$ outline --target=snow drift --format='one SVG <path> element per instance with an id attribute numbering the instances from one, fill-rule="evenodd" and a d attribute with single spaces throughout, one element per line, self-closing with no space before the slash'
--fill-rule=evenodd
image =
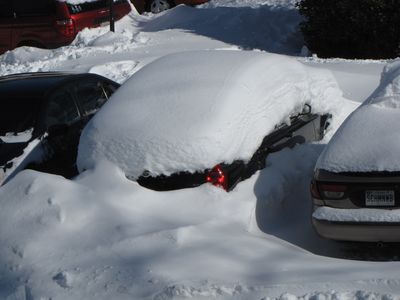
<path id="1" fill-rule="evenodd" d="M 343 124 L 336 133 L 324 151 L 319 159 L 316 168 L 323 169 L 334 172 L 359 172 L 382 171 L 400 171 L 400 162 L 399 158 L 400 148 L 400 133 L 398 129 L 400 126 L 400 60 L 386 66 L 382 74 L 381 82 L 378 88 L 373 93 Z"/>
<path id="2" fill-rule="evenodd" d="M 124 170 L 128 177 L 135 179 L 146 170 L 152 175 L 169 174 L 181 171 L 193 172 L 203 170 L 222 162 L 230 163 L 235 160 L 249 160 L 266 135 L 273 131 L 276 125 L 287 122 L 290 115 L 301 111 L 305 103 L 310 104 L 315 112 L 325 112 L 340 99 L 340 92 L 330 72 L 308 68 L 290 57 L 269 54 L 239 51 L 195 51 L 176 54 L 164 57 L 135 73 L 113 96 L 88 125 L 82 134 L 78 154 L 78 165 L 81 170 L 93 167 L 96 161 L 106 159 L 114 163 Z"/>

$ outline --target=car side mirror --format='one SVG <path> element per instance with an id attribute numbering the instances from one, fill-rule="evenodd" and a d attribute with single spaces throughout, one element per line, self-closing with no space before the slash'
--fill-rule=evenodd
<path id="1" fill-rule="evenodd" d="M 65 124 L 57 124 L 53 125 L 48 128 L 48 132 L 49 136 L 60 136 L 64 135 L 68 132 L 69 126 Z"/>

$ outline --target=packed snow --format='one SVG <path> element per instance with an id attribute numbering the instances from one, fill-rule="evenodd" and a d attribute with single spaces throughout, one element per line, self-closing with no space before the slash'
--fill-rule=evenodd
<path id="1" fill-rule="evenodd" d="M 370 97 L 346 120 L 325 149 L 323 153 L 318 161 L 317 168 L 335 172 L 400 171 L 400 162 L 398 158 L 398 154 L 400 150 L 400 134 L 396 129 L 400 124 L 400 61 L 396 61 L 386 66 L 383 72 L 380 84 Z"/>
<path id="2" fill-rule="evenodd" d="M 345 106 L 344 101 L 336 82 L 329 71 L 307 67 L 290 57 L 258 52 L 240 51 L 197 51 L 168 55 L 146 66 L 133 75 L 111 98 L 102 109 L 90 122 L 82 134 L 78 155 L 78 167 L 82 170 L 89 169 L 99 160 L 107 159 L 120 167 L 129 178 L 136 179 L 145 171 L 154 176 L 162 174 L 167 175 L 182 171 L 193 172 L 211 168 L 220 163 L 231 163 L 236 160 L 248 161 L 260 146 L 263 138 L 274 130 L 275 126 L 289 122 L 289 117 L 300 113 L 306 104 L 311 105 L 313 112 L 321 114 L 333 112 L 333 107 Z"/>
<path id="3" fill-rule="evenodd" d="M 294 57 L 303 64 L 323 70 L 322 84 L 326 84 L 327 70 L 331 70 L 337 84 L 349 101 L 342 99 L 344 105 L 332 107 L 335 118 L 324 141 L 318 144 L 303 145 L 276 153 L 267 157 L 267 167 L 239 185 L 230 194 L 209 184 L 197 188 L 160 193 L 148 190 L 127 179 L 123 170 L 114 164 L 104 160 L 72 180 L 28 170 L 21 172 L 0 189 L 0 299 L 222 299 L 338 300 L 357 299 L 400 299 L 400 289 L 398 248 L 391 246 L 390 256 L 375 247 L 371 252 L 359 247 L 353 249 L 318 237 L 311 227 L 311 204 L 309 186 L 316 161 L 329 139 L 347 115 L 369 94 L 376 88 L 385 62 L 326 60 L 314 58 Z M 122 83 L 145 66 L 163 56 L 179 52 L 204 50 L 267 51 L 283 54 L 299 55 L 302 47 L 301 36 L 296 28 L 300 18 L 291 1 L 277 0 L 215 0 L 196 8 L 180 6 L 159 15 L 138 15 L 134 12 L 116 24 L 116 34 L 109 33 L 107 28 L 87 29 L 81 32 L 70 46 L 50 50 L 22 47 L 0 56 L 0 74 L 51 70 L 98 73 Z M 386 262 L 358 261 L 377 256 Z M 349 260 L 349 252 L 356 252 L 356 260 Z M 363 77 L 368 84 L 362 84 Z"/>

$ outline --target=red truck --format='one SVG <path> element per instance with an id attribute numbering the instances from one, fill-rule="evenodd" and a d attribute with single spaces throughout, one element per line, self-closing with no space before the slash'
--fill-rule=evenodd
<path id="1" fill-rule="evenodd" d="M 107 24 L 109 20 L 109 0 L 98 0 L 76 4 L 71 4 L 78 1 L 48 0 L 0 0 L 0 54 L 6 51 L 21 46 L 33 46 L 43 48 L 56 48 L 61 46 L 70 44 L 80 30 L 86 27 L 96 27 Z M 128 14 L 131 10 L 130 3 L 126 0 L 114 0 L 113 11 L 114 19 L 117 20 Z"/>

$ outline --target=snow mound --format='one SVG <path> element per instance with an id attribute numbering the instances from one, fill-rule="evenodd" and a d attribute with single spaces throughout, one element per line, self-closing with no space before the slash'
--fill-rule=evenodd
<path id="1" fill-rule="evenodd" d="M 304 44 L 302 36 L 298 29 L 298 26 L 302 19 L 297 9 L 293 9 L 283 6 L 279 6 L 248 2 L 240 1 L 237 6 L 224 4 L 220 6 L 210 2 L 206 5 L 207 9 L 195 9 L 191 7 L 181 5 L 147 22 L 143 28 L 144 31 L 177 30 L 177 29 L 218 40 L 232 45 L 236 45 L 244 49 L 258 49 L 275 53 L 295 55 L 299 54 Z"/>
<path id="2" fill-rule="evenodd" d="M 321 155 L 317 163 L 317 168 L 335 172 L 359 172 L 382 171 L 400 171 L 400 161 L 397 156 L 400 151 L 400 132 L 395 129 L 400 128 L 400 60 L 386 66 L 382 74 L 380 85 L 366 101 L 356 110 L 350 116 L 337 131 L 328 146 Z"/>
<path id="3" fill-rule="evenodd" d="M 193 172 L 210 168 L 219 163 L 250 159 L 265 137 L 278 125 L 286 122 L 291 114 L 301 111 L 305 103 L 310 104 L 315 112 L 329 112 L 331 107 L 341 105 L 341 93 L 329 71 L 320 70 L 309 68 L 289 57 L 271 54 L 237 51 L 197 51 L 175 54 L 164 57 L 146 66 L 133 75 L 112 97 L 109 101 L 91 121 L 82 133 L 78 154 L 78 165 L 80 170 L 92 168 L 97 161 L 106 159 L 116 164 L 131 178 L 135 179 L 147 169 L 152 175 L 171 174 L 183 170 Z"/>

